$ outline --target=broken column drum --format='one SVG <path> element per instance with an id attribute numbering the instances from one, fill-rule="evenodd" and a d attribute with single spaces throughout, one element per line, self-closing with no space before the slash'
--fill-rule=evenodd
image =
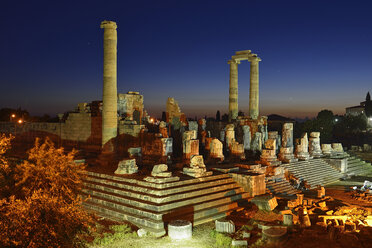
<path id="1" fill-rule="evenodd" d="M 310 155 L 316 158 L 318 158 L 322 156 L 323 155 L 322 152 L 320 144 L 320 132 L 312 132 L 310 133 L 309 144 L 309 151 Z"/>
<path id="2" fill-rule="evenodd" d="M 229 121 L 234 120 L 237 118 L 238 114 L 238 64 L 240 64 L 240 62 L 234 60 L 230 60 L 229 59 L 228 64 L 230 64 L 230 72 L 229 91 Z"/>
<path id="3" fill-rule="evenodd" d="M 301 139 L 299 139 L 299 144 L 296 144 L 296 157 L 300 160 L 308 160 L 312 158 L 309 153 L 308 150 L 309 150 L 308 145 L 309 144 L 308 142 L 307 133 L 303 133 L 305 134 L 302 134 Z"/>
<path id="4" fill-rule="evenodd" d="M 287 163 L 296 161 L 298 160 L 294 157 L 293 150 L 293 123 L 285 123 L 283 124 L 282 135 L 282 145 L 280 149 L 279 158 L 282 161 Z"/>
<path id="5" fill-rule="evenodd" d="M 117 30 L 117 26 L 115 22 L 109 21 L 102 21 L 101 26 L 104 30 L 104 38 L 103 45 L 104 49 L 103 88 L 103 94 L 102 125 L 102 147 L 109 141 L 117 136 L 117 120 L 118 122 L 117 113 Z M 113 151 L 112 145 L 109 149 L 109 151 Z"/>

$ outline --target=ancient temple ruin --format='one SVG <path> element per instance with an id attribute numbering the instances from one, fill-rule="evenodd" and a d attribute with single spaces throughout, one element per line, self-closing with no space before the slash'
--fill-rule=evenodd
<path id="1" fill-rule="evenodd" d="M 321 144 L 320 132 L 305 133 L 295 141 L 293 123 L 284 123 L 281 130 L 269 131 L 267 117 L 259 115 L 259 62 L 262 60 L 249 50 L 236 52 L 228 62 L 230 67 L 229 104 L 229 121 L 199 120 L 188 119 L 176 99 L 172 97 L 165 99 L 165 117 L 161 121 L 148 115 L 145 109 L 144 97 L 139 92 L 129 91 L 125 94 L 117 92 L 117 24 L 111 21 L 103 21 L 100 27 L 104 29 L 103 40 L 104 63 L 103 72 L 103 92 L 102 101 L 78 104 L 77 109 L 61 115 L 59 123 L 25 123 L 16 135 L 22 138 L 23 144 L 28 142 L 32 143 L 35 137 L 50 137 L 61 146 L 78 149 L 80 158 L 89 165 L 81 195 L 88 200 L 84 202 L 85 208 L 103 217 L 114 220 L 127 221 L 158 236 L 165 235 L 167 224 L 176 219 L 188 220 L 196 225 L 225 217 L 251 203 L 258 205 L 262 209 L 270 211 L 277 206 L 276 197 L 289 200 L 298 197 L 296 201 L 288 200 L 290 206 L 303 205 L 303 196 L 296 195 L 300 192 L 300 182 L 310 190 L 325 186 L 353 173 L 365 173 L 361 170 L 351 170 L 347 163 L 353 158 L 344 151 L 341 143 Z M 249 116 L 238 116 L 238 65 L 246 59 L 250 63 Z M 1 131 L 12 133 L 10 123 L 0 124 Z"/>
<path id="2" fill-rule="evenodd" d="M 262 60 L 255 54 L 251 53 L 251 50 L 246 50 L 242 51 L 238 51 L 235 55 L 234 54 L 228 62 L 230 65 L 230 73 L 229 96 L 229 121 L 236 120 L 238 116 L 238 66 L 242 61 L 246 60 L 250 62 L 250 81 L 249 104 L 249 117 L 252 119 L 257 119 L 259 115 L 259 65 L 258 63 Z"/>

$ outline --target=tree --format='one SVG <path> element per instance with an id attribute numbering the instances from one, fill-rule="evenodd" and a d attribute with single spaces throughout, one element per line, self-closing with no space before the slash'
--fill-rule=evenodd
<path id="1" fill-rule="evenodd" d="M 6 198 L 10 196 L 12 191 L 14 187 L 14 175 L 15 171 L 12 167 L 12 165 L 8 160 L 5 155 L 8 150 L 10 149 L 11 145 L 11 140 L 15 137 L 11 136 L 8 137 L 3 134 L 0 137 L 0 199 Z"/>
<path id="2" fill-rule="evenodd" d="M 365 105 L 365 113 L 368 118 L 371 117 L 372 117 L 372 104 L 371 97 L 368 91 L 366 98 Z"/>
<path id="3" fill-rule="evenodd" d="M 318 113 L 317 118 L 317 120 L 324 122 L 333 122 L 334 118 L 334 115 L 332 111 L 328 110 L 322 110 Z"/>
<path id="4" fill-rule="evenodd" d="M 357 116 L 349 115 L 344 119 L 344 122 L 346 127 L 346 131 L 349 133 L 357 133 L 361 131 L 366 130 L 367 126 L 367 121 L 366 117 L 362 114 L 361 114 Z"/>
<path id="5" fill-rule="evenodd" d="M 165 122 L 166 122 L 166 112 L 164 111 L 163 110 L 161 120 Z"/>
<path id="6" fill-rule="evenodd" d="M 240 110 L 238 112 L 238 116 L 244 116 L 244 112 Z"/>
<path id="7" fill-rule="evenodd" d="M 218 110 L 217 109 L 216 117 L 216 121 L 221 121 L 220 111 Z"/>
<path id="8" fill-rule="evenodd" d="M 74 150 L 66 155 L 63 148 L 55 148 L 53 143 L 48 137 L 42 145 L 39 138 L 37 138 L 34 146 L 28 153 L 28 159 L 17 167 L 16 186 L 20 191 L 21 193 L 20 197 L 30 196 L 33 191 L 40 189 L 48 192 L 52 195 L 61 196 L 67 199 L 75 198 L 77 196 L 82 185 L 82 176 L 85 171 L 83 165 L 76 165 L 74 162 L 76 151 Z"/>
<path id="9" fill-rule="evenodd" d="M 6 185 L 11 192 L 11 196 L 3 196 L 0 200 L 0 247 L 78 247 L 83 246 L 81 234 L 86 233 L 92 222 L 90 217 L 81 207 L 82 202 L 77 193 L 81 190 L 84 167 L 74 163 L 74 150 L 66 155 L 62 148 L 56 149 L 48 137 L 44 143 L 37 139 L 34 147 L 29 151 L 28 159 L 12 167 L 5 155 L 10 146 L 9 138 L 1 135 L 0 146 L 0 168 L 2 168 L 0 180 L 1 185 Z M 10 175 L 14 175 L 13 181 L 5 179 Z"/>
<path id="10" fill-rule="evenodd" d="M 223 114 L 221 119 L 223 122 L 227 122 L 229 117 L 228 114 L 225 113 L 224 116 Z"/>
<path id="11" fill-rule="evenodd" d="M 315 131 L 319 131 L 321 133 L 321 137 L 322 143 L 325 143 L 332 142 L 333 133 L 334 121 L 335 118 L 333 112 L 329 110 L 323 110 L 318 113 L 316 120 L 314 124 Z"/>

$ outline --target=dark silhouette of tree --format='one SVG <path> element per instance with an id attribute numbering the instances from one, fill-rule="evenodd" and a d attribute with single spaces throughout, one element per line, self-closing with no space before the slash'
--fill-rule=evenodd
<path id="1" fill-rule="evenodd" d="M 226 114 L 222 115 L 222 119 L 221 120 L 225 122 L 229 121 L 228 120 L 228 116 L 229 118 L 228 114 L 224 113 Z"/>
<path id="2" fill-rule="evenodd" d="M 161 120 L 165 122 L 166 122 L 166 112 L 164 111 L 163 110 Z"/>
<path id="3" fill-rule="evenodd" d="M 218 110 L 217 109 L 216 117 L 216 121 L 221 121 L 220 111 Z"/>
<path id="4" fill-rule="evenodd" d="M 240 110 L 238 112 L 238 116 L 244 116 L 244 112 Z"/>
<path id="5" fill-rule="evenodd" d="M 371 117 L 372 115 L 372 103 L 370 93 L 368 92 L 366 97 L 365 108 L 365 113 L 367 117 Z"/>
<path id="6" fill-rule="evenodd" d="M 328 110 L 322 110 L 318 113 L 317 118 L 317 120 L 320 120 L 325 122 L 330 121 L 332 122 L 334 118 L 334 115 L 332 111 Z"/>

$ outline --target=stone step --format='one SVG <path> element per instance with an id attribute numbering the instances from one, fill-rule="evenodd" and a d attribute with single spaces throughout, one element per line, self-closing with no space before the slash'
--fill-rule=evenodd
<path id="1" fill-rule="evenodd" d="M 110 216 L 114 216 L 118 219 L 125 221 L 131 222 L 139 227 L 146 227 L 150 228 L 154 230 L 164 230 L 164 222 L 161 220 L 157 221 L 143 216 L 137 215 L 113 208 L 92 202 L 86 203 L 88 202 L 84 202 L 83 205 L 84 207 L 97 212 L 98 214 L 103 213 Z"/>
<path id="2" fill-rule="evenodd" d="M 204 208 L 198 211 L 194 211 L 189 207 L 187 212 L 181 211 L 175 211 L 169 214 L 164 215 L 163 221 L 165 222 L 169 222 L 172 220 L 178 219 L 187 220 L 191 221 L 192 223 L 197 222 L 200 220 L 207 218 L 216 214 L 217 213 L 224 213 L 238 208 L 238 202 L 230 202 L 232 203 L 219 205 L 212 207 L 208 208 Z"/>
<path id="3" fill-rule="evenodd" d="M 224 216 L 228 213 L 237 209 L 244 204 L 238 204 L 238 202 L 243 200 L 247 203 L 248 201 L 244 199 L 242 195 L 238 195 L 228 198 L 221 199 L 218 201 L 210 202 L 206 202 L 189 207 L 174 210 L 163 215 L 162 218 L 157 217 L 157 220 L 152 220 L 152 218 L 145 218 L 141 215 L 136 215 L 131 212 L 127 212 L 122 209 L 120 204 L 112 205 L 108 205 L 114 202 L 110 201 L 99 202 L 92 200 L 95 198 L 90 198 L 89 202 L 84 202 L 84 207 L 92 210 L 98 213 L 98 215 L 119 221 L 125 220 L 134 224 L 152 231 L 162 233 L 164 229 L 164 223 L 162 226 L 160 222 L 168 222 L 175 219 L 183 219 L 192 221 L 195 225 L 204 223 Z"/>
<path id="4" fill-rule="evenodd" d="M 337 172 L 330 171 L 314 170 L 312 172 L 304 171 L 291 171 L 291 173 L 295 175 L 299 175 L 303 176 L 307 178 L 318 177 L 320 176 L 325 177 L 331 177 L 338 178 L 342 176 L 341 173 Z"/>
<path id="5" fill-rule="evenodd" d="M 367 171 L 372 170 L 372 166 L 371 168 L 364 166 L 358 166 L 350 168 L 348 166 L 347 171 L 362 170 L 366 170 Z"/>
<path id="6" fill-rule="evenodd" d="M 88 183 L 97 183 L 104 186 L 116 188 L 121 190 L 122 189 L 132 192 L 136 192 L 142 194 L 161 196 L 173 194 L 185 191 L 193 191 L 191 190 L 206 188 L 223 184 L 233 183 L 235 181 L 231 178 L 217 179 L 204 182 L 197 183 L 192 185 L 180 186 L 169 188 L 164 189 L 152 188 L 145 187 L 134 184 L 130 184 L 117 181 L 110 179 L 104 179 L 96 177 L 87 177 L 84 181 Z"/>
<path id="7" fill-rule="evenodd" d="M 333 178 L 324 178 L 326 179 L 319 178 L 321 179 L 317 178 L 319 179 L 310 179 L 308 182 L 308 184 L 312 186 L 312 188 L 316 187 L 318 185 L 323 185 L 323 186 L 331 183 L 339 181 L 339 179 Z"/>
<path id="8" fill-rule="evenodd" d="M 266 186 L 270 191 L 271 192 L 278 195 L 282 194 L 285 195 L 293 195 L 299 192 L 292 187 L 289 182 L 284 179 L 283 181 L 277 182 L 272 182 L 274 181 L 267 182 Z"/>
<path id="9" fill-rule="evenodd" d="M 357 170 L 350 170 L 352 171 L 348 170 L 347 173 L 348 174 L 359 175 L 363 176 L 364 175 L 368 175 L 372 174 L 372 171 L 371 170 L 359 169 Z"/>
<path id="10" fill-rule="evenodd" d="M 292 172 L 290 173 L 294 174 L 298 179 L 299 177 L 304 179 L 306 178 L 308 179 L 313 178 L 317 178 L 321 177 L 326 178 L 340 178 L 343 176 L 339 174 L 335 174 L 334 172 L 314 171 L 312 173 L 300 172 Z"/>
<path id="11" fill-rule="evenodd" d="M 200 183 L 209 181 L 229 178 L 229 176 L 230 175 L 221 173 L 222 174 L 217 174 L 210 176 L 203 177 L 197 178 L 190 178 L 187 180 L 181 180 L 172 182 L 160 183 L 148 182 L 143 180 L 122 176 L 117 176 L 98 173 L 92 172 L 87 172 L 87 175 L 96 177 L 101 178 L 122 182 L 126 184 L 130 184 L 139 185 L 144 187 L 162 189 L 180 186 L 192 185 Z"/>
<path id="12" fill-rule="evenodd" d="M 316 174 L 311 176 L 303 175 L 298 175 L 299 177 L 303 179 L 309 183 L 310 181 L 313 182 L 320 182 L 332 180 L 339 180 L 339 177 L 334 176 L 330 175 L 316 175 Z"/>
<path id="13" fill-rule="evenodd" d="M 338 171 L 329 165 L 305 165 L 307 166 L 297 167 L 288 167 L 289 170 L 296 171 L 300 171 L 298 172 L 304 171 L 311 172 L 319 170 L 326 172 L 335 172 L 337 173 Z"/>
<path id="14" fill-rule="evenodd" d="M 159 196 L 148 194 L 142 193 L 142 194 L 135 192 L 127 190 L 123 190 L 112 186 L 105 185 L 98 183 L 90 183 L 84 182 L 84 187 L 87 188 L 103 191 L 110 194 L 116 194 L 121 196 L 139 200 L 142 201 L 147 201 L 160 204 L 163 203 L 180 200 L 187 198 L 193 197 L 216 192 L 220 191 L 231 190 L 239 186 L 235 183 L 231 183 L 220 185 L 213 186 L 208 188 L 198 190 L 183 192 L 176 194 L 169 195 L 163 196 Z"/>
<path id="15" fill-rule="evenodd" d="M 93 196 L 101 197 L 107 199 L 125 204 L 136 207 L 146 209 L 151 211 L 158 212 L 165 211 L 188 205 L 219 198 L 224 197 L 230 197 L 234 195 L 240 194 L 244 194 L 244 198 L 248 197 L 248 194 L 244 192 L 241 188 L 234 185 L 237 187 L 223 191 L 214 192 L 210 194 L 202 194 L 195 197 L 188 198 L 184 198 L 180 200 L 159 204 L 152 202 L 146 201 L 142 201 L 121 195 L 113 193 L 109 193 L 102 190 L 93 189 L 85 188 L 81 191 L 86 194 Z"/>
<path id="16" fill-rule="evenodd" d="M 98 215 L 115 220 L 128 221 L 136 225 L 160 234 L 165 234 L 165 223 L 169 220 L 188 218 L 193 221 L 195 225 L 207 222 L 225 216 L 231 212 L 240 208 L 242 204 L 248 203 L 249 194 L 244 191 L 228 174 L 217 174 L 210 176 L 199 178 L 191 178 L 187 176 L 183 176 L 177 181 L 171 181 L 174 179 L 161 179 L 154 182 L 144 182 L 140 176 L 117 176 L 88 172 L 87 176 L 84 180 L 84 187 L 81 194 L 84 198 L 90 196 L 90 199 L 84 202 L 84 207 L 91 211 L 95 211 Z"/>
<path id="17" fill-rule="evenodd" d="M 312 189 L 318 185 L 325 185 L 334 182 L 338 181 L 342 176 L 342 174 L 333 168 L 331 166 L 321 159 L 316 159 L 311 161 L 304 161 L 300 163 L 299 162 L 290 164 L 286 167 L 296 178 L 301 178 L 305 180 L 310 186 Z"/>
<path id="18" fill-rule="evenodd" d="M 158 212 L 126 204 L 124 201 L 117 201 L 95 195 L 96 196 L 89 195 L 83 192 L 81 192 L 81 196 L 85 199 L 86 199 L 86 203 L 88 204 L 92 202 L 98 205 L 102 206 L 106 206 L 112 209 L 116 209 L 121 210 L 129 214 L 138 215 L 144 216 L 144 217 L 156 220 L 162 220 L 162 218 L 163 214 Z"/>
<path id="19" fill-rule="evenodd" d="M 99 207 L 97 208 L 92 205 L 87 204 L 83 203 L 83 205 L 86 210 L 95 214 L 106 219 L 108 219 L 114 221 L 121 222 L 125 220 L 125 218 L 119 217 L 115 214 L 111 215 L 107 209 L 102 211 L 103 210 Z M 136 223 L 136 225 L 140 228 L 144 228 L 148 231 L 152 233 L 155 237 L 160 237 L 166 234 L 166 232 L 164 228 L 160 229 L 154 229 L 150 227 L 144 226 L 139 223 Z"/>
<path id="20" fill-rule="evenodd" d="M 89 199 L 86 203 L 94 202 L 94 203 L 102 206 L 106 206 L 112 209 L 116 209 L 124 211 L 129 214 L 139 215 L 144 216 L 151 219 L 157 220 L 161 220 L 165 221 L 165 216 L 173 216 L 176 212 L 183 215 L 189 213 L 187 212 L 195 213 L 199 212 L 205 209 L 213 209 L 217 207 L 228 206 L 232 206 L 237 207 L 237 201 L 247 200 L 247 194 L 241 195 L 235 195 L 228 197 L 219 198 L 193 205 L 191 209 L 190 206 L 180 207 L 169 211 L 157 212 L 146 210 L 142 208 L 138 208 L 125 204 L 121 201 L 119 202 L 100 197 L 94 196 Z M 85 198 L 89 197 L 83 193 L 83 197 Z"/>
<path id="21" fill-rule="evenodd" d="M 291 191 L 294 190 L 291 186 L 282 187 L 278 187 L 269 185 L 266 187 L 270 189 L 270 191 L 279 192 Z"/>

